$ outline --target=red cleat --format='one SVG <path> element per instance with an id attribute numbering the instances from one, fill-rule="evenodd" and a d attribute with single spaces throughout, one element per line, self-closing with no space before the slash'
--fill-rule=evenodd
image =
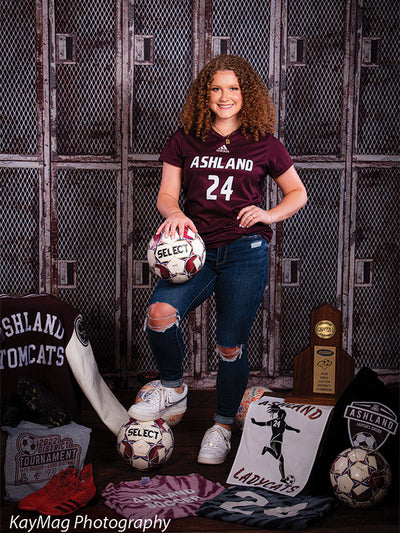
<path id="1" fill-rule="evenodd" d="M 82 470 L 79 475 L 69 480 L 69 482 L 60 493 L 53 495 L 52 499 L 44 502 L 38 508 L 39 512 L 46 515 L 58 516 L 70 514 L 84 506 L 93 499 L 96 493 L 96 487 L 94 483 L 92 464 L 87 464 Z"/>
<path id="2" fill-rule="evenodd" d="M 77 470 L 73 467 L 69 467 L 52 477 L 45 486 L 33 493 L 28 495 L 18 502 L 19 509 L 33 511 L 37 510 L 41 505 L 46 503 L 63 491 L 70 481 L 76 478 L 77 474 Z"/>

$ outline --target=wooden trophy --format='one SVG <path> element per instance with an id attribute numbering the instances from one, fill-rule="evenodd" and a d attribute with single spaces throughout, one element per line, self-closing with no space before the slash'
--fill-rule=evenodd
<path id="1" fill-rule="evenodd" d="M 352 380 L 354 376 L 354 360 L 341 347 L 341 312 L 327 303 L 319 308 L 311 312 L 311 346 L 296 356 L 294 360 L 294 373 L 293 392 L 286 397 L 287 402 L 305 403 L 325 405 L 335 405 L 339 397 Z"/>

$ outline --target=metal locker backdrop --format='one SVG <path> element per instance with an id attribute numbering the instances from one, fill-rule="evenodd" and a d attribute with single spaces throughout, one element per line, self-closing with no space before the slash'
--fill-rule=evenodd
<path id="1" fill-rule="evenodd" d="M 85 0 L 83 4 L 62 0 L 55 0 L 54 11 L 56 77 L 55 118 L 56 142 L 55 152 L 59 155 L 107 155 L 116 153 L 116 117 L 117 113 L 116 102 L 116 5 L 111 1 Z"/>
<path id="2" fill-rule="evenodd" d="M 11 1 L 2 3 L 2 27 L 0 45 L 1 57 L 0 112 L 0 208 L 1 245 L 0 250 L 0 291 L 14 293 L 39 292 L 39 245 L 40 203 L 39 194 L 42 177 L 40 167 L 34 164 L 29 168 L 22 165 L 12 168 L 12 160 L 15 154 L 31 157 L 39 156 L 41 151 L 38 138 L 39 118 L 36 89 L 36 35 L 35 4 L 34 0 L 25 0 L 19 4 Z"/>
<path id="3" fill-rule="evenodd" d="M 192 80 L 210 58 L 222 52 L 241 55 L 252 63 L 272 93 L 277 109 L 277 136 L 285 143 L 308 190 L 309 203 L 291 219 L 276 225 L 270 248 L 270 278 L 249 339 L 250 382 L 290 388 L 294 356 L 309 344 L 310 311 L 326 302 L 342 310 L 344 349 L 354 356 L 356 367 L 367 366 L 379 370 L 385 380 L 398 382 L 400 274 L 399 230 L 400 166 L 399 144 L 400 16 L 393 0 L 251 0 L 6 0 L 2 2 L 0 113 L 0 222 L 1 226 L 0 291 L 10 293 L 50 292 L 75 305 L 85 316 L 89 336 L 102 374 L 122 385 L 134 384 L 137 372 L 156 369 L 143 328 L 148 300 L 156 280 L 147 267 L 146 248 L 151 235 L 162 221 L 155 204 L 161 175 L 159 152 L 178 125 L 177 118 Z M 218 360 L 215 348 L 215 303 L 212 297 L 182 325 L 187 352 L 184 363 L 186 379 L 195 387 L 214 386 Z M 275 184 L 268 178 L 265 187 L 264 207 L 274 206 L 280 199 Z"/>
<path id="4" fill-rule="evenodd" d="M 0 262 L 1 266 L 0 279 L 1 292 L 7 292 L 17 294 L 27 292 L 34 293 L 38 292 L 39 262 L 39 244 L 38 240 L 39 212 L 39 173 L 37 169 L 12 168 L 0 168 L 1 192 L 0 224 L 1 230 L 1 243 Z"/>

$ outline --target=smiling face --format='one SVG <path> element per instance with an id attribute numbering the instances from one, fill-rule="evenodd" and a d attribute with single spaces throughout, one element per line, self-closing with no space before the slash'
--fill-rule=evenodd
<path id="1" fill-rule="evenodd" d="M 232 70 L 224 70 L 222 71 L 217 71 L 213 77 L 210 88 L 209 103 L 210 108 L 215 116 L 214 123 L 222 125 L 229 125 L 238 127 L 240 123 L 238 115 L 243 105 L 243 100 L 238 78 Z"/>

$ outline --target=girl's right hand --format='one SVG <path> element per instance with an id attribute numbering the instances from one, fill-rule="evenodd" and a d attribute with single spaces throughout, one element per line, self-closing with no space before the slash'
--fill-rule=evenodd
<path id="1" fill-rule="evenodd" d="M 166 236 L 171 236 L 175 235 L 177 229 L 178 230 L 179 236 L 182 237 L 184 233 L 184 228 L 189 227 L 193 232 L 198 233 L 197 229 L 195 225 L 192 220 L 185 215 L 181 210 L 176 210 L 171 213 L 160 226 L 155 233 L 158 234 L 163 231 Z"/>

